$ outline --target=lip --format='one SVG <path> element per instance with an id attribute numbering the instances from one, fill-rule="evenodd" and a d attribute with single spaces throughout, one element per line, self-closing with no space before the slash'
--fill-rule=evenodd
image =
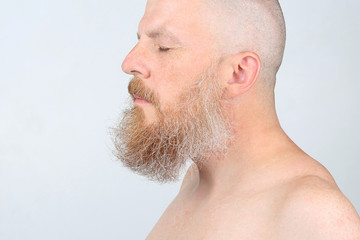
<path id="1" fill-rule="evenodd" d="M 134 99 L 134 103 L 141 104 L 149 103 L 149 102 L 142 98 L 134 94 L 132 94 Z"/>

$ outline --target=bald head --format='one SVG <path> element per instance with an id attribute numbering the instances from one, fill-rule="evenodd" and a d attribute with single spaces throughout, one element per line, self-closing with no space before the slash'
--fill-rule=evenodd
<path id="1" fill-rule="evenodd" d="M 270 86 L 273 86 L 275 82 L 275 77 L 282 61 L 285 45 L 286 32 L 283 14 L 280 6 L 278 0 L 203 0 L 203 4 L 209 7 L 211 16 L 210 19 L 211 28 L 217 36 L 216 43 L 224 55 L 247 51 L 256 53 L 261 58 L 261 65 L 260 78 L 266 79 Z"/>

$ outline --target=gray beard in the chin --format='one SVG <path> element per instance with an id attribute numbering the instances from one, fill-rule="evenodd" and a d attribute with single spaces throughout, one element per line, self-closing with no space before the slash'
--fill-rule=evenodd
<path id="1" fill-rule="evenodd" d="M 194 161 L 200 167 L 211 156 L 219 156 L 225 153 L 226 149 L 231 138 L 230 133 L 230 125 L 229 121 L 225 119 L 223 108 L 221 101 L 222 91 L 218 85 L 216 80 L 210 73 L 205 75 L 185 93 L 181 95 L 178 106 L 174 109 L 168 109 L 157 115 L 157 119 L 151 124 L 145 124 L 145 118 L 143 110 L 138 107 L 134 107 L 124 112 L 124 115 L 118 127 L 114 129 L 114 134 L 115 156 L 127 167 L 137 173 L 146 177 L 151 180 L 163 183 L 177 181 L 188 160 Z"/>

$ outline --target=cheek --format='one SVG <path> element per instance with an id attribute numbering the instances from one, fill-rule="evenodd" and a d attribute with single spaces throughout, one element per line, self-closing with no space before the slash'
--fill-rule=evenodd
<path id="1" fill-rule="evenodd" d="M 159 73 L 157 77 L 154 76 L 153 86 L 159 97 L 160 104 L 169 104 L 176 103 L 176 101 L 181 92 L 183 92 L 186 87 L 190 85 L 192 81 L 192 77 L 185 72 L 187 71 L 175 66 L 168 66 L 160 73 Z"/>
<path id="2" fill-rule="evenodd" d="M 160 103 L 167 104 L 176 104 L 179 98 L 180 94 L 186 91 L 188 87 L 192 85 L 203 73 L 202 71 L 208 68 L 210 64 L 208 61 L 210 61 L 209 58 L 204 58 L 202 54 L 187 54 L 183 53 L 176 55 L 167 55 L 167 58 L 161 58 L 157 63 L 156 69 L 159 71 L 153 72 L 154 89 L 158 92 Z"/>
<path id="3" fill-rule="evenodd" d="M 159 86 L 159 95 L 161 106 L 170 106 L 174 104 L 178 104 L 180 94 L 186 89 L 186 86 L 184 86 L 184 82 L 181 82 L 180 78 L 179 81 L 168 82 L 164 84 L 161 84 L 160 88 Z M 175 79 L 173 78 L 173 80 L 177 80 Z"/>

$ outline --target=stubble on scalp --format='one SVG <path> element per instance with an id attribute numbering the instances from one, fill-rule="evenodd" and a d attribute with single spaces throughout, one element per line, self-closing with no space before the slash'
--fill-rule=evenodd
<path id="1" fill-rule="evenodd" d="M 171 182 L 178 180 L 180 174 L 189 159 L 195 162 L 199 167 L 211 156 L 224 154 L 228 145 L 231 140 L 231 125 L 224 113 L 222 98 L 223 91 L 220 87 L 211 67 L 199 80 L 180 95 L 176 108 L 165 107 L 161 112 L 158 99 L 159 98 L 143 85 L 140 79 L 134 78 L 129 85 L 129 91 L 153 103 L 157 111 L 157 118 L 152 124 L 146 124 L 143 110 L 139 107 L 135 106 L 125 111 L 123 117 L 118 126 L 114 130 L 115 155 L 124 165 L 137 173 L 146 177 L 151 180 L 162 183 Z"/>
<path id="2" fill-rule="evenodd" d="M 278 0 L 202 0 L 204 8 L 210 10 L 208 16 L 209 28 L 217 38 L 215 47 L 223 51 L 225 55 L 248 51 L 256 53 L 260 57 L 261 63 L 261 69 L 259 78 L 266 90 L 274 91 L 276 76 L 282 62 L 286 39 L 286 29 L 284 17 L 281 7 Z"/>

